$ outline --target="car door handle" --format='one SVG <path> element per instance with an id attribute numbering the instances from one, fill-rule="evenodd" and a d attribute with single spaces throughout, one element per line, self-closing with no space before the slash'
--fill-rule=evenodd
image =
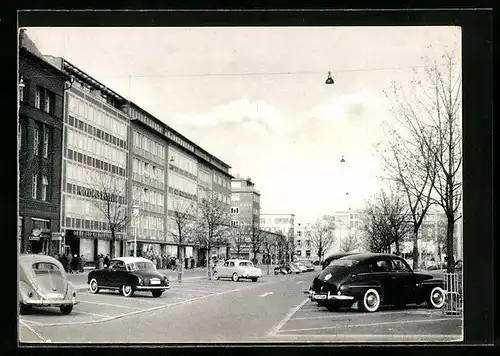
<path id="1" fill-rule="evenodd" d="M 391 276 L 391 279 L 395 279 L 396 277 L 395 276 Z"/>

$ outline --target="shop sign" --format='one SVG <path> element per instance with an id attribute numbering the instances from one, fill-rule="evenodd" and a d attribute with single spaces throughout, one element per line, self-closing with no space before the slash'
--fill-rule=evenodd
<path id="1" fill-rule="evenodd" d="M 62 241 L 62 237 L 64 236 L 64 232 L 52 232 L 51 237 L 52 237 L 52 241 Z"/>

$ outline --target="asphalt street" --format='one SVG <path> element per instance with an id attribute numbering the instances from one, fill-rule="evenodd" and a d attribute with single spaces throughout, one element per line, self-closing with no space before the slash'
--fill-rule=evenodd
<path id="1" fill-rule="evenodd" d="M 57 308 L 37 309 L 31 314 L 20 316 L 19 332 L 21 342 L 34 343 L 46 342 L 57 343 L 143 343 L 278 342 L 295 342 L 342 341 L 355 342 L 400 341 L 442 341 L 461 340 L 462 318 L 442 315 L 441 311 L 428 309 L 424 306 L 410 306 L 403 310 L 387 308 L 376 313 L 365 313 L 352 309 L 330 312 L 310 301 L 305 293 L 316 273 L 312 272 L 299 275 L 277 276 L 264 276 L 256 282 L 246 281 L 233 282 L 229 280 L 207 280 L 204 270 L 198 269 L 186 273 L 183 283 L 179 283 L 171 277 L 172 287 L 159 298 L 154 298 L 147 292 L 136 293 L 132 298 L 126 298 L 113 291 L 102 291 L 98 294 L 92 294 L 87 291 L 78 293 L 79 303 L 70 315 L 62 315 Z M 86 276 L 79 275 L 83 279 L 86 283 Z"/>

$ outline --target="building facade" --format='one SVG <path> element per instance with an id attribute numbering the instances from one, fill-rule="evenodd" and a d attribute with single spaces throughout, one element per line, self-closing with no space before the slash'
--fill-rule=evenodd
<path id="1" fill-rule="evenodd" d="M 240 246 L 239 256 L 235 256 L 249 259 L 251 255 L 250 235 L 260 228 L 260 192 L 255 188 L 255 184 L 250 177 L 244 178 L 237 176 L 231 180 L 231 227 L 234 229 L 241 229 L 241 233 L 249 236 L 246 236 L 247 241 Z M 235 247 L 234 244 L 231 248 L 231 255 L 236 255 Z"/>
<path id="2" fill-rule="evenodd" d="M 19 188 L 18 253 L 30 252 L 34 253 L 55 254 L 59 253 L 61 249 L 60 218 L 60 195 L 64 91 L 68 76 L 48 62 L 29 38 L 24 30 L 20 30 L 19 39 L 19 107 L 18 136 Z"/>
<path id="3" fill-rule="evenodd" d="M 287 261 L 292 261 L 294 257 L 295 245 L 295 214 L 278 214 L 260 213 L 260 228 L 267 231 L 284 235 L 286 238 L 287 242 L 284 247 L 284 254 L 283 258 Z"/>

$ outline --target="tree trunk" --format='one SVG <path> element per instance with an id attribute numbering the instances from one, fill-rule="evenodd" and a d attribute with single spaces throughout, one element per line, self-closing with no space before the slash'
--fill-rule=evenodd
<path id="1" fill-rule="evenodd" d="M 400 239 L 396 239 L 395 241 L 396 255 L 400 256 L 398 255 L 400 255 L 399 240 Z"/>
<path id="2" fill-rule="evenodd" d="M 113 230 L 111 230 L 111 240 L 110 251 L 110 255 L 111 259 L 115 258 L 116 257 L 115 254 L 115 231 Z"/>
<path id="3" fill-rule="evenodd" d="M 211 249 L 207 248 L 206 252 L 206 256 L 207 272 L 208 279 L 211 280 L 211 275 L 212 277 L 211 270 L 211 264 L 210 255 Z"/>
<path id="4" fill-rule="evenodd" d="M 419 263 L 419 259 L 418 240 L 418 231 L 414 231 L 413 234 L 413 270 L 414 270 L 418 269 Z"/>
<path id="5" fill-rule="evenodd" d="M 179 266 L 177 266 L 178 268 L 178 282 L 180 283 L 182 282 L 183 270 L 184 265 L 183 254 L 183 249 L 181 244 L 180 244 L 177 246 L 178 252 Z"/>
<path id="6" fill-rule="evenodd" d="M 450 217 L 452 218 L 448 218 L 446 247 L 447 255 L 447 272 L 449 273 L 453 273 L 454 271 L 454 262 L 455 264 L 454 257 L 454 217 Z"/>

